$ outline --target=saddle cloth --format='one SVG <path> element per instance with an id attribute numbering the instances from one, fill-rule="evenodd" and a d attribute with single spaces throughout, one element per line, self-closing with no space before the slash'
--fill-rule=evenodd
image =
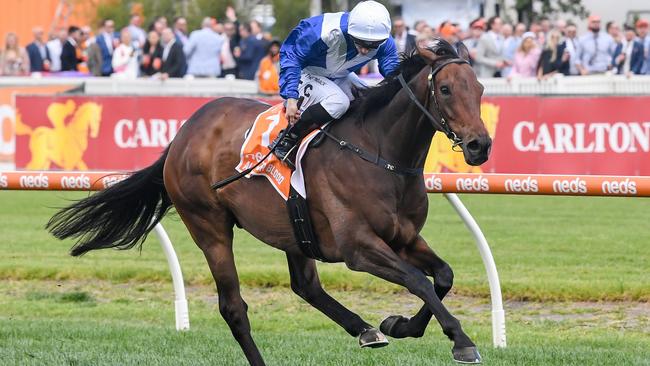
<path id="1" fill-rule="evenodd" d="M 258 115 L 253 125 L 245 134 L 245 140 L 240 151 L 240 162 L 236 168 L 237 172 L 242 172 L 258 163 L 269 151 L 269 146 L 288 125 L 288 121 L 285 116 L 283 103 L 271 107 Z M 291 169 L 273 154 L 245 177 L 262 176 L 266 178 L 285 201 L 288 199 L 291 186 L 304 198 L 306 198 L 306 191 L 300 162 L 305 153 L 310 142 L 321 131 L 317 130 L 312 132 L 301 141 L 296 154 L 296 170 L 292 173 Z"/>

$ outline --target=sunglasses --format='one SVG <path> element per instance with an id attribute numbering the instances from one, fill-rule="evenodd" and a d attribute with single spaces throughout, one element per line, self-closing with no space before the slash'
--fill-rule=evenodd
<path id="1" fill-rule="evenodd" d="M 369 41 L 363 40 L 350 36 L 352 39 L 355 45 L 359 46 L 361 48 L 372 49 L 376 49 L 380 47 L 385 41 L 386 40 L 373 41 Z"/>

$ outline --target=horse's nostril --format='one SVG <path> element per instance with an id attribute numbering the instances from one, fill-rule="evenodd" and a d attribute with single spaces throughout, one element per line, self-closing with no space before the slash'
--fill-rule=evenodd
<path id="1" fill-rule="evenodd" d="M 469 142 L 468 142 L 466 146 L 469 152 L 474 153 L 476 153 L 480 151 L 480 145 L 478 141 L 479 140 L 473 140 Z"/>

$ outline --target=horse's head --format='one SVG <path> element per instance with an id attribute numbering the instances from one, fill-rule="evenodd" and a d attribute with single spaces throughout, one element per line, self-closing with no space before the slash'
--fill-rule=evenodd
<path id="1" fill-rule="evenodd" d="M 444 40 L 436 39 L 425 49 L 419 49 L 419 53 L 431 67 L 428 79 L 431 100 L 427 101 L 429 110 L 440 123 L 437 129 L 446 134 L 462 149 L 466 163 L 470 165 L 480 165 L 487 161 L 492 142 L 481 118 L 480 111 L 481 98 L 484 88 L 478 81 L 475 73 L 469 63 L 469 53 L 466 47 L 462 44 L 456 49 Z"/>
<path id="2" fill-rule="evenodd" d="M 97 138 L 99 131 L 100 124 L 101 118 L 102 106 L 96 103 L 92 102 L 86 102 L 79 107 L 75 113 L 75 114 L 71 122 L 83 129 L 88 128 L 90 129 L 90 138 Z"/>

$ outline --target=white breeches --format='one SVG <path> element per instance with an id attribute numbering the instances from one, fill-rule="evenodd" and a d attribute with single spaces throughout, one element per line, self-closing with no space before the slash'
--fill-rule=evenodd
<path id="1" fill-rule="evenodd" d="M 351 100 L 353 100 L 352 89 L 353 85 L 361 87 L 367 86 L 352 72 L 346 77 L 331 80 L 323 76 L 303 70 L 301 74 L 301 78 L 299 86 L 299 93 L 300 97 L 305 97 L 299 111 L 302 112 L 311 105 L 320 103 L 329 114 L 336 119 L 340 118 L 349 108 Z"/>

